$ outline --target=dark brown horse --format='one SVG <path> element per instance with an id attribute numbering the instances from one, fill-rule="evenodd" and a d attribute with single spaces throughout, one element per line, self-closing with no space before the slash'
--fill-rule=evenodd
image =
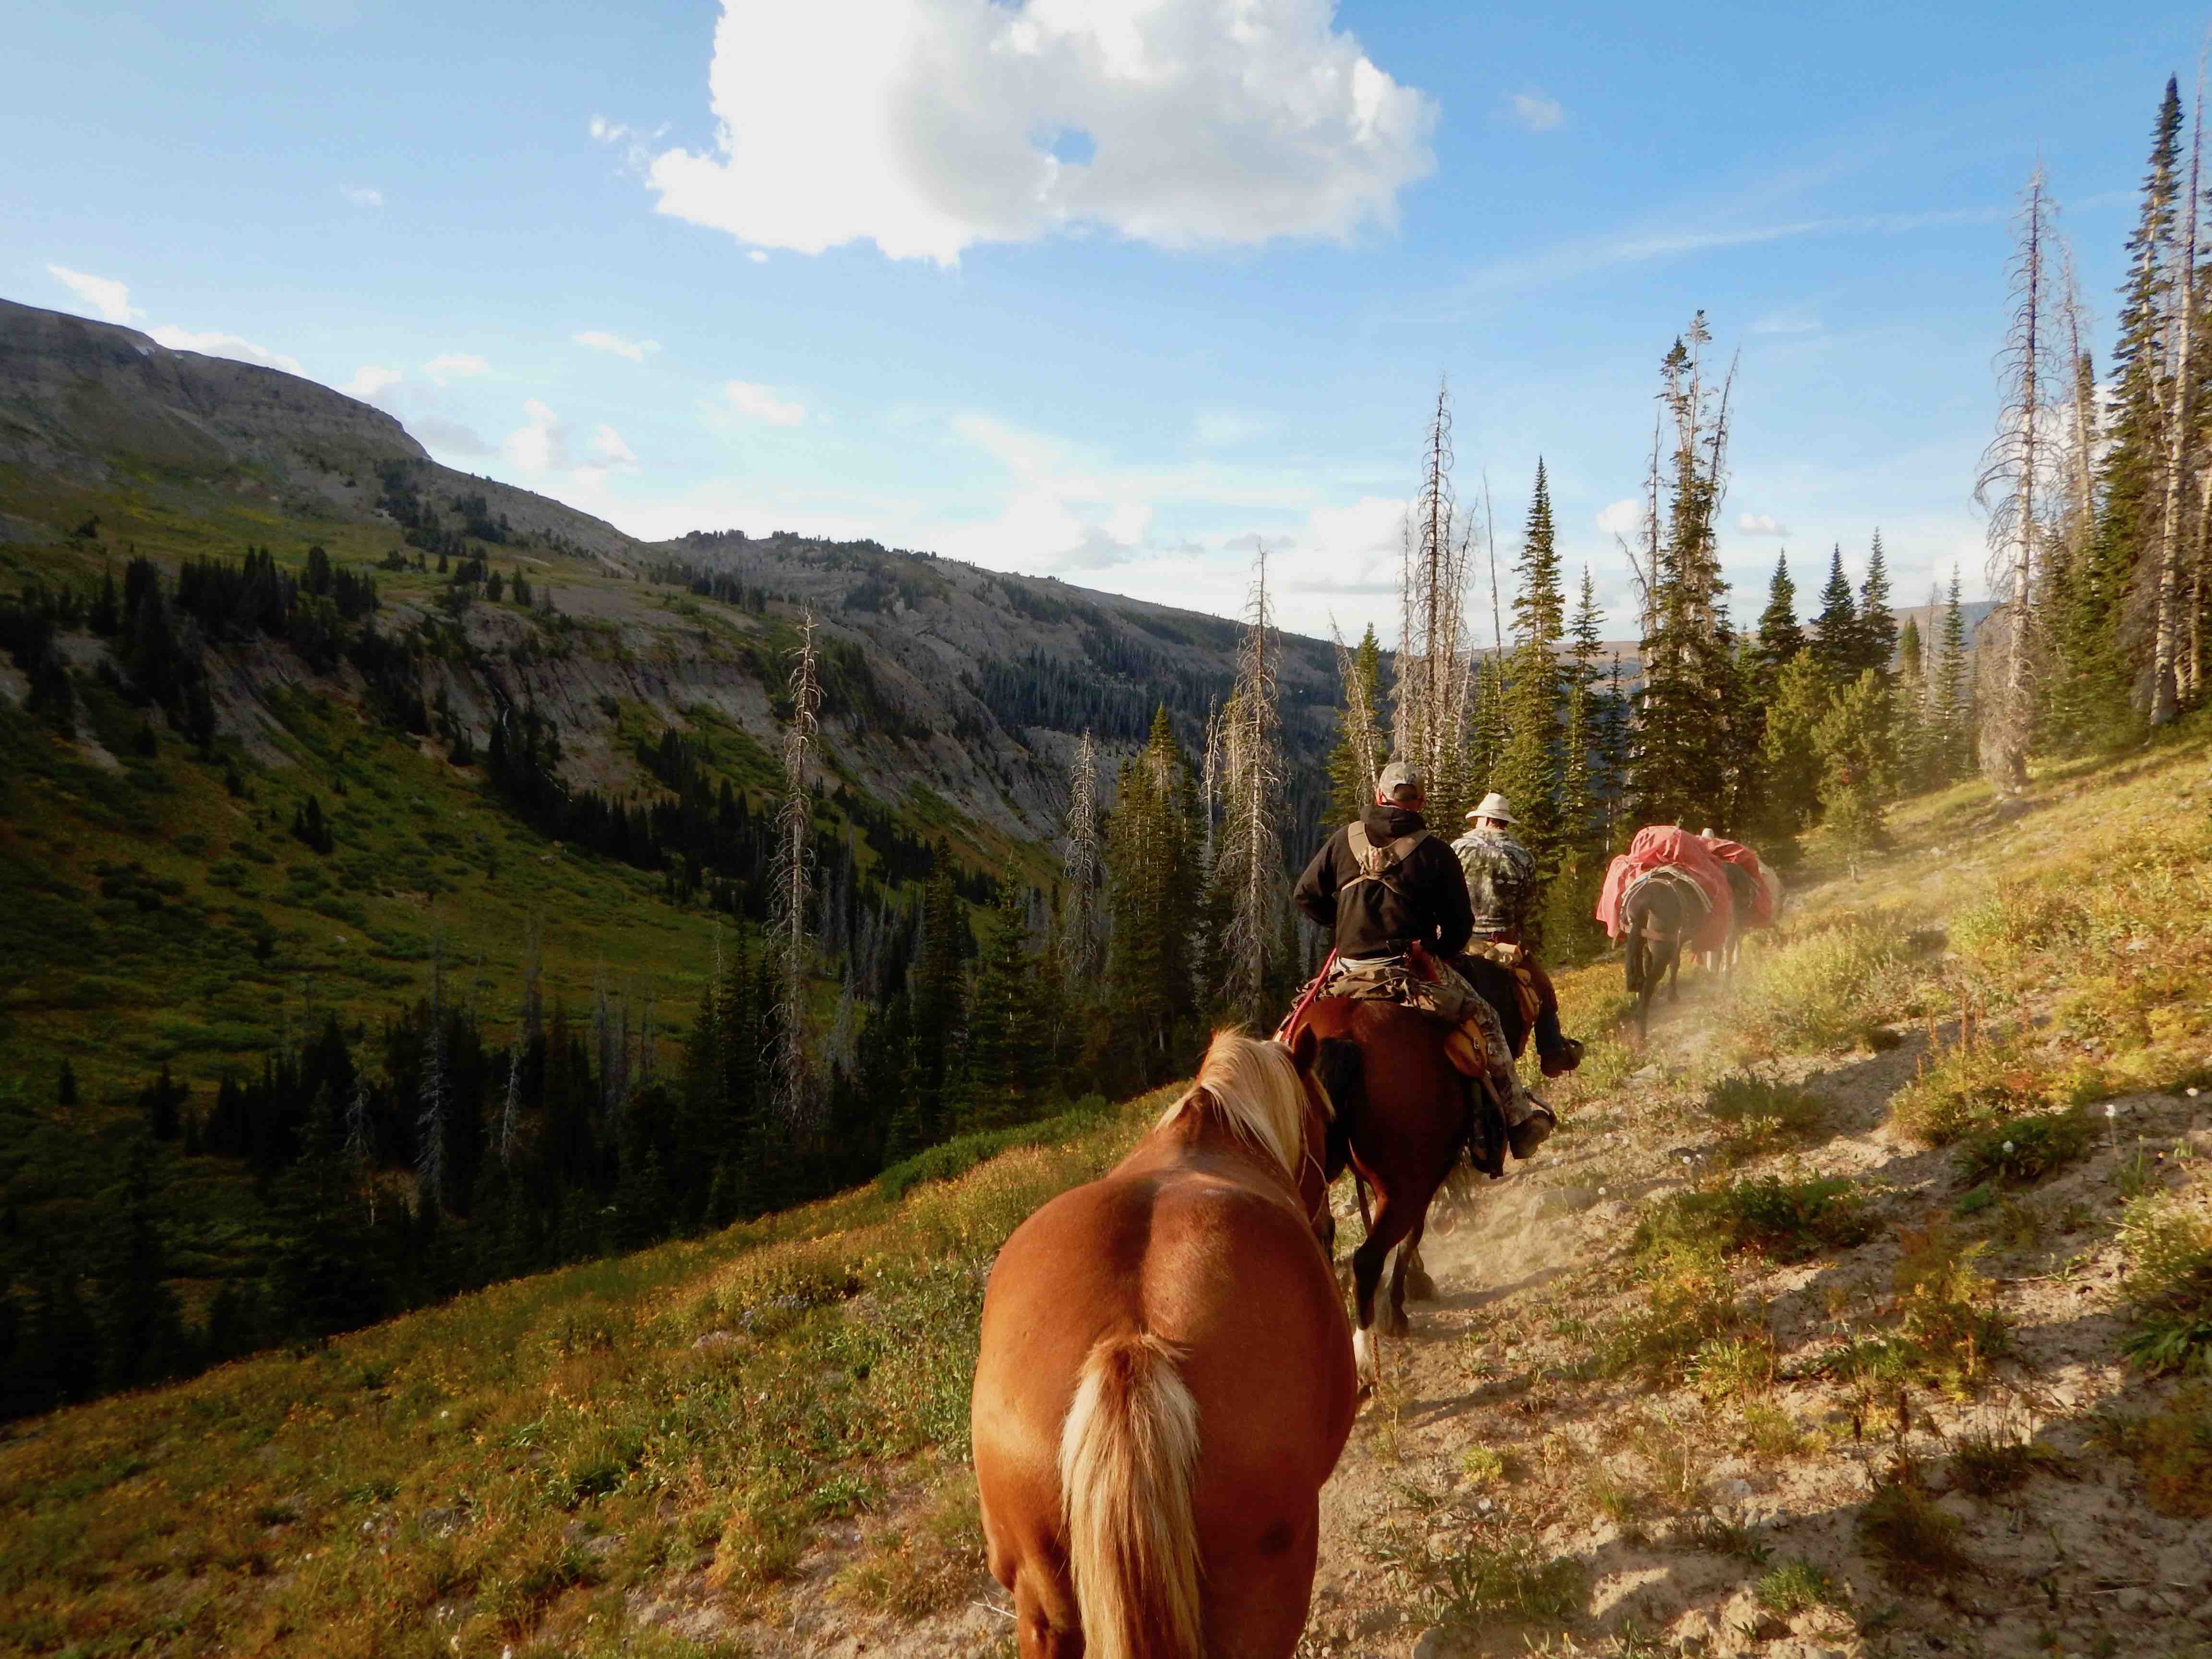
<path id="1" fill-rule="evenodd" d="M 1431 1201 L 1474 1135 L 1476 1162 L 1497 1165 L 1503 1158 L 1503 1121 L 1493 1111 L 1470 1112 L 1468 1084 L 1449 1059 L 1445 1043 L 1452 1030 L 1418 1010 L 1386 1001 L 1322 998 L 1307 1009 L 1299 1030 L 1322 1040 L 1316 1067 L 1338 1111 L 1329 1139 L 1328 1172 L 1332 1179 L 1347 1165 L 1376 1200 L 1366 1237 L 1352 1255 L 1355 1308 L 1354 1355 L 1361 1383 L 1370 1388 L 1380 1377 L 1372 1335 L 1376 1295 L 1386 1258 L 1401 1244 L 1393 1271 L 1386 1330 L 1395 1336 L 1407 1330 L 1404 1306 L 1409 1264 L 1417 1250 Z"/>
<path id="2" fill-rule="evenodd" d="M 1704 911 L 1681 893 L 1673 878 L 1646 878 L 1632 889 L 1621 904 L 1625 924 L 1625 989 L 1638 998 L 1638 1017 L 1639 1036 L 1648 1037 L 1649 1010 L 1662 979 L 1672 975 L 1668 983 L 1670 1001 L 1679 1000 L 1679 971 L 1687 934 L 1704 921 Z"/>
<path id="3" fill-rule="evenodd" d="M 1331 1109 L 1313 1072 L 1316 1037 L 1293 1047 L 1218 1034 L 1192 1087 L 1107 1176 L 1057 1196 L 1022 1224 L 1000 1251 L 987 1289 L 970 1418 L 989 1571 L 1012 1593 L 1022 1659 L 1197 1659 L 1214 1655 L 1279 1659 L 1294 1652 L 1305 1621 L 1318 1542 L 1318 1493 L 1340 1455 L 1356 1410 L 1354 1370 L 1341 1300 L 1320 1237 L 1330 1230 L 1324 1167 Z"/>

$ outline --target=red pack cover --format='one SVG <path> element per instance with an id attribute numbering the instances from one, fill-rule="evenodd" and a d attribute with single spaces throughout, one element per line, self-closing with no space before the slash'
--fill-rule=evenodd
<path id="1" fill-rule="evenodd" d="M 1753 879 L 1753 914 L 1749 924 L 1761 928 L 1773 926 L 1774 885 L 1767 878 L 1763 864 L 1754 850 L 1738 842 L 1722 837 L 1700 837 L 1717 858 L 1744 869 Z"/>
<path id="2" fill-rule="evenodd" d="M 1689 944 L 1694 951 L 1717 951 L 1725 943 L 1731 911 L 1731 896 L 1727 879 L 1711 845 L 1697 836 L 1672 825 L 1652 825 L 1638 831 L 1627 853 L 1615 857 L 1609 866 L 1595 911 L 1596 918 L 1606 927 L 1609 939 L 1619 939 L 1623 933 L 1620 907 L 1629 886 L 1641 876 L 1658 868 L 1673 867 L 1692 879 L 1709 901 L 1705 922 Z"/>

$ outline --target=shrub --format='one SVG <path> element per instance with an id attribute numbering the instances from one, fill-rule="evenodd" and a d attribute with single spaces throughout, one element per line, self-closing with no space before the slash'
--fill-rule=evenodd
<path id="1" fill-rule="evenodd" d="M 2019 1488 L 2036 1470 L 2057 1468 L 2060 1461 L 2054 1452 L 2033 1440 L 2016 1440 L 1992 1431 L 1973 1431 L 1961 1437 L 1951 1455 L 1949 1470 L 1954 1487 L 1978 1497 L 1995 1498 Z"/>
<path id="2" fill-rule="evenodd" d="M 2081 1157 L 2090 1147 L 2095 1133 L 2090 1118 L 2078 1108 L 2015 1118 L 1978 1131 L 1964 1139 L 1957 1160 L 1957 1178 L 1961 1185 L 1972 1186 L 1992 1180 L 2011 1187 L 2033 1184 Z"/>
<path id="3" fill-rule="evenodd" d="M 955 1469 L 928 1498 L 916 1515 L 871 1534 L 859 1559 L 837 1579 L 839 1591 L 854 1601 L 901 1619 L 916 1619 L 955 1607 L 970 1596 L 986 1569 L 977 1490 L 971 1474 Z"/>
<path id="4" fill-rule="evenodd" d="M 1387 1542 L 1382 1553 L 1411 1580 L 1415 1597 L 1437 1622 L 1468 1629 L 1503 1618 L 1557 1623 L 1578 1616 L 1587 1599 L 1586 1579 L 1581 1565 L 1571 1557 L 1546 1559 L 1534 1540 L 1504 1521 L 1478 1522 L 1464 1534 L 1438 1537 L 1400 1533 Z"/>
<path id="5" fill-rule="evenodd" d="M 2055 1076 L 2040 1061 L 2004 1042 L 1984 1042 L 1947 1050 L 1892 1099 L 1890 1123 L 1923 1145 L 1948 1146 L 2030 1114 L 2041 1112 L 2068 1097 L 2067 1079 Z"/>
<path id="6" fill-rule="evenodd" d="M 1823 1605 L 1838 1604 L 1844 1598 L 1833 1578 L 1824 1569 L 1801 1559 L 1792 1558 L 1783 1562 L 1759 1579 L 1753 1587 L 1753 1595 L 1761 1607 L 1780 1617 L 1788 1618 Z"/>
<path id="7" fill-rule="evenodd" d="M 1816 1134 L 1826 1115 L 1828 1103 L 1814 1093 L 1775 1083 L 1748 1073 L 1722 1077 L 1709 1091 L 1704 1105 L 1708 1115 L 1729 1127 L 1723 1155 L 1737 1159 L 1755 1156 L 1787 1144 L 1801 1142 Z"/>
<path id="8" fill-rule="evenodd" d="M 2154 1190 L 2129 1202 L 2124 1210 L 2119 1235 L 2131 1267 L 2130 1302 L 2136 1328 L 2123 1345 L 2129 1355 L 2150 1373 L 2212 1370 L 2212 1210 L 2199 1194 L 2178 1194 Z"/>
<path id="9" fill-rule="evenodd" d="M 1827 1248 L 1847 1248 L 1866 1241 L 1872 1231 L 1861 1194 L 1852 1182 L 1837 1178 L 1787 1182 L 1771 1176 L 1705 1191 L 1678 1194 L 1664 1202 L 1640 1224 L 1631 1248 L 1644 1255 L 1707 1249 L 1726 1252 L 1757 1251 L 1781 1261 L 1799 1261 Z"/>
<path id="10" fill-rule="evenodd" d="M 1968 1569 L 1972 1564 L 1959 1545 L 1960 1522 L 1936 1505 L 1916 1480 L 1909 1475 L 1880 1483 L 1857 1520 L 1861 1543 L 1893 1579 L 1905 1580 L 1949 1577 Z"/>
<path id="11" fill-rule="evenodd" d="M 2149 1507 L 2163 1514 L 2183 1516 L 2212 1516 L 2212 1391 L 2197 1383 L 2185 1389 L 2165 1409 L 2146 1415 L 2109 1413 L 2098 1419 L 2093 1437 L 2113 1451 L 2136 1462 Z"/>
<path id="12" fill-rule="evenodd" d="M 1747 1038 L 1775 1048 L 1833 1047 L 1860 1039 L 1868 1030 L 1895 1017 L 1910 960 L 1906 931 L 1895 914 L 1877 910 L 1850 914 L 1809 933 L 1790 939 L 1758 957 L 1738 991 L 1735 1004 L 1739 1029 Z"/>

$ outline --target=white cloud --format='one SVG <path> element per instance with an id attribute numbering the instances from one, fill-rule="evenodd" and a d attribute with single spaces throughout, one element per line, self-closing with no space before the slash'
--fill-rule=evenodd
<path id="1" fill-rule="evenodd" d="M 739 412 L 773 425 L 794 426 L 805 422 L 805 411 L 802 404 L 781 398 L 773 387 L 757 383 L 733 380 L 725 383 L 724 396 L 728 404 Z"/>
<path id="2" fill-rule="evenodd" d="M 375 401 L 382 392 L 402 380 L 404 377 L 400 371 L 374 365 L 365 365 L 359 368 L 350 380 L 339 389 L 348 396 L 368 401 Z"/>
<path id="3" fill-rule="evenodd" d="M 503 447 L 510 464 L 527 471 L 568 471 L 573 464 L 566 429 L 552 410 L 542 401 L 534 398 L 525 401 L 526 424 L 509 434 Z"/>
<path id="4" fill-rule="evenodd" d="M 625 357 L 635 362 L 642 362 L 647 356 L 659 351 L 661 348 L 659 343 L 649 339 L 635 340 L 603 331 L 585 331 L 572 336 L 574 343 L 599 350 Z"/>
<path id="5" fill-rule="evenodd" d="M 617 430 L 610 424 L 601 423 L 595 428 L 591 453 L 599 462 L 607 465 L 633 466 L 636 465 L 636 458 Z"/>
<path id="6" fill-rule="evenodd" d="M 1644 526 L 1645 502 L 1631 497 L 1613 502 L 1598 514 L 1595 520 L 1598 528 L 1608 535 L 1628 536 L 1639 532 Z"/>
<path id="7" fill-rule="evenodd" d="M 442 386 L 448 380 L 481 375 L 489 372 L 489 365 L 484 358 L 476 354 L 442 354 L 424 364 L 422 373 Z"/>
<path id="8" fill-rule="evenodd" d="M 70 270 L 56 264 L 48 264 L 46 270 L 106 322 L 126 325 L 141 313 L 129 304 L 127 285 L 123 282 Z"/>
<path id="9" fill-rule="evenodd" d="M 1739 514 L 1735 526 L 1739 533 L 1750 536 L 1781 538 L 1789 534 L 1789 527 L 1771 514 L 1756 514 L 1746 512 Z"/>
<path id="10" fill-rule="evenodd" d="M 748 251 L 748 260 L 757 264 L 765 264 L 769 257 L 765 252 L 757 248 Z"/>
<path id="11" fill-rule="evenodd" d="M 168 349 L 240 361 L 296 374 L 304 374 L 301 363 L 295 357 L 272 350 L 234 334 L 218 331 L 195 332 L 166 325 L 147 331 L 154 341 Z"/>
<path id="12" fill-rule="evenodd" d="M 1510 95 L 1504 112 L 1506 119 L 1532 133 L 1546 132 L 1559 127 L 1565 113 L 1559 101 L 1534 88 Z"/>
<path id="13" fill-rule="evenodd" d="M 347 201 L 357 207 L 380 209 L 385 205 L 385 197 L 380 189 L 364 186 L 342 186 L 342 193 Z"/>
<path id="14" fill-rule="evenodd" d="M 711 154 L 671 148 L 653 158 L 649 176 L 660 211 L 728 232 L 747 244 L 808 252 L 869 240 L 886 256 L 951 262 L 976 243 L 1030 240 L 1076 226 L 1098 226 L 1159 246 L 1256 242 L 1283 235 L 1346 237 L 1370 222 L 1390 222 L 1399 190 L 1432 170 L 1433 100 L 1385 74 L 1334 21 L 1332 0 L 880 0 L 861 27 L 838 7 L 750 5 L 725 0 L 708 79 L 719 134 Z M 595 119 L 592 135 L 609 143 L 632 142 L 631 131 Z"/>
<path id="15" fill-rule="evenodd" d="M 495 447 L 466 425 L 434 416 L 414 418 L 407 422 L 407 429 L 423 445 L 435 453 L 470 458 L 486 458 L 498 453 Z"/>

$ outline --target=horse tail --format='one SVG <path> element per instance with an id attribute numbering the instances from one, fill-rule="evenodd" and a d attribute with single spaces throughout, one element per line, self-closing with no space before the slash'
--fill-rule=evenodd
<path id="1" fill-rule="evenodd" d="M 1628 930 L 1626 938 L 1626 991 L 1632 995 L 1641 991 L 1644 977 L 1644 931 L 1647 913 L 1644 906 L 1638 903 L 1630 910 Z"/>
<path id="2" fill-rule="evenodd" d="M 1070 1568 L 1088 1659 L 1200 1659 L 1204 1650 L 1200 1590 L 1200 1563 L 1192 1490 L 1199 1445 L 1199 1407 L 1176 1368 L 1175 1348 L 1156 1335 L 1132 1334 L 1104 1337 L 1091 1349 L 1062 1431 L 1058 1462 L 1066 1520 Z"/>
<path id="3" fill-rule="evenodd" d="M 1314 1076 L 1328 1094 L 1333 1110 L 1327 1137 L 1324 1166 L 1324 1176 L 1332 1180 L 1348 1163 L 1351 1134 L 1364 1105 L 1364 1054 L 1358 1043 L 1349 1039 L 1331 1037 L 1322 1041 L 1314 1064 Z"/>

